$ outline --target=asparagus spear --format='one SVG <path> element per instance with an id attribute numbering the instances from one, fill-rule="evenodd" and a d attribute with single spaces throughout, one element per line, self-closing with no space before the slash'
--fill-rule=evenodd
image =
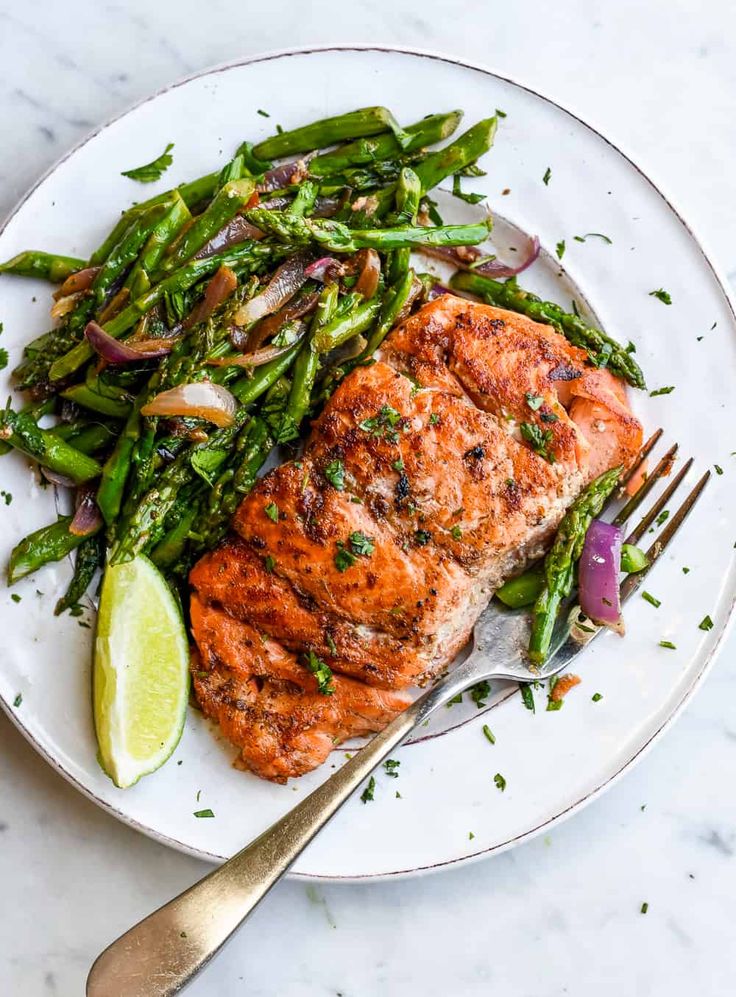
<path id="1" fill-rule="evenodd" d="M 57 601 L 54 611 L 54 615 L 59 615 L 68 609 L 72 609 L 77 606 L 87 590 L 97 570 L 103 566 L 105 551 L 104 541 L 100 533 L 85 537 L 77 549 L 73 574 L 65 594 Z"/>
<path id="2" fill-rule="evenodd" d="M 81 406 L 104 415 L 122 419 L 126 418 L 130 410 L 130 403 L 124 399 L 109 397 L 94 391 L 90 386 L 84 383 L 71 386 L 60 393 L 62 397 Z"/>
<path id="3" fill-rule="evenodd" d="M 312 344 L 314 350 L 318 353 L 327 353 L 370 328 L 380 309 L 381 301 L 379 297 L 375 297 L 359 304 L 345 315 L 340 313 L 316 332 Z"/>
<path id="4" fill-rule="evenodd" d="M 165 214 L 150 234 L 133 268 L 126 279 L 125 286 L 130 289 L 132 299 L 138 297 L 148 289 L 150 277 L 159 265 L 166 250 L 186 223 L 191 220 L 191 215 L 186 204 L 179 194 L 175 192 Z"/>
<path id="5" fill-rule="evenodd" d="M 581 555 L 586 534 L 591 522 L 600 512 L 606 500 L 618 483 L 623 468 L 619 466 L 602 474 L 587 486 L 569 508 L 561 522 L 553 545 L 544 560 L 542 589 L 534 605 L 532 628 L 529 646 L 529 658 L 536 664 L 541 664 L 547 657 L 560 604 L 571 592 L 574 579 L 574 568 Z"/>
<path id="6" fill-rule="evenodd" d="M 401 172 L 396 188 L 396 209 L 390 220 L 391 225 L 402 225 L 415 226 L 421 197 L 421 182 L 415 171 L 405 166 Z M 402 278 L 409 269 L 411 250 L 408 246 L 400 249 L 394 250 L 389 267 L 389 280 L 393 285 Z"/>
<path id="7" fill-rule="evenodd" d="M 311 396 L 320 363 L 320 355 L 313 342 L 320 330 L 328 324 L 334 313 L 337 306 L 339 289 L 336 283 L 325 285 L 322 291 L 311 323 L 309 343 L 298 353 L 294 366 L 289 398 L 285 413 L 285 427 L 293 427 L 294 435 L 298 435 L 298 429 L 309 408 Z M 282 433 L 281 442 L 286 442 Z"/>
<path id="8" fill-rule="evenodd" d="M 5 273 L 48 280 L 53 283 L 61 283 L 69 276 L 87 265 L 86 261 L 76 258 L 61 255 L 29 250 L 21 253 L 0 265 L 0 274 Z"/>
<path id="9" fill-rule="evenodd" d="M 307 245 L 311 240 L 332 251 L 351 253 L 363 248 L 373 248 L 380 251 L 385 251 L 418 245 L 442 246 L 475 245 L 487 237 L 492 226 L 490 218 L 476 223 L 431 227 L 406 225 L 394 228 L 359 230 L 349 228 L 346 224 L 331 219 L 295 218 L 281 211 L 258 207 L 245 212 L 249 221 L 266 231 L 272 233 L 283 241 Z"/>
<path id="10" fill-rule="evenodd" d="M 60 518 L 57 522 L 33 532 L 20 541 L 11 553 L 7 571 L 9 585 L 34 572 L 47 563 L 60 560 L 84 542 L 85 538 L 68 532 L 72 519 L 71 515 Z"/>
<path id="11" fill-rule="evenodd" d="M 75 449 L 51 431 L 40 429 L 31 415 L 6 408 L 0 419 L 0 439 L 4 439 L 12 446 L 30 456 L 41 465 L 69 478 L 79 485 L 100 475 L 101 467 L 95 459 Z"/>
<path id="12" fill-rule="evenodd" d="M 566 312 L 557 304 L 544 300 L 519 287 L 515 279 L 510 279 L 502 283 L 476 273 L 458 272 L 451 279 L 450 284 L 455 289 L 475 294 L 490 304 L 521 313 L 537 321 L 552 325 L 574 345 L 586 350 L 592 362 L 597 366 L 606 366 L 634 387 L 645 389 L 646 385 L 643 373 L 631 354 L 614 339 L 588 324 L 579 316 Z"/>
<path id="13" fill-rule="evenodd" d="M 384 107 L 368 107 L 341 115 L 317 121 L 305 126 L 273 136 L 255 146 L 253 151 L 256 156 L 263 159 L 274 159 L 333 145 L 339 142 L 379 134 L 390 130 L 402 150 L 411 142 L 411 135 L 402 129 L 390 111 Z"/>
<path id="14" fill-rule="evenodd" d="M 414 290 L 416 280 L 413 270 L 407 270 L 394 287 L 389 290 L 382 305 L 379 319 L 373 332 L 369 338 L 360 360 L 371 356 L 376 351 L 395 324 L 409 301 Z"/>
<path id="15" fill-rule="evenodd" d="M 446 147 L 427 156 L 416 168 L 424 193 L 431 190 L 448 177 L 474 162 L 492 147 L 497 127 L 497 118 L 494 116 L 477 123 Z"/>
<path id="16" fill-rule="evenodd" d="M 392 133 L 386 132 L 371 138 L 363 138 L 316 157 L 309 161 L 309 170 L 311 175 L 321 177 L 331 175 L 356 166 L 395 158 L 404 153 L 412 152 L 447 138 L 455 131 L 462 118 L 462 111 L 455 111 L 447 113 L 431 115 L 405 129 L 409 139 L 406 145 L 402 148 Z"/>

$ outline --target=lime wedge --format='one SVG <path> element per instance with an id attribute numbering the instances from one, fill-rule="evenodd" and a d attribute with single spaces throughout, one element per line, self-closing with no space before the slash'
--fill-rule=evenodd
<path id="1" fill-rule="evenodd" d="M 93 673 L 93 709 L 101 766 L 118 787 L 126 788 L 157 769 L 168 759 L 181 737 L 189 691 L 189 655 L 185 630 L 177 604 L 163 576 L 145 556 L 139 556 L 132 560 L 107 567 L 104 576 L 97 623 Z"/>

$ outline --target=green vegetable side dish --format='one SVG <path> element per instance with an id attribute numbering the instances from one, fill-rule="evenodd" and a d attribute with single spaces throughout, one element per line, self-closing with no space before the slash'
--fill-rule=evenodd
<path id="1" fill-rule="evenodd" d="M 74 552 L 75 572 L 55 612 L 76 611 L 101 567 L 104 575 L 95 676 L 95 709 L 103 765 L 119 785 L 128 785 L 163 762 L 175 745 L 184 708 L 183 624 L 180 618 L 189 570 L 198 558 L 224 538 L 235 510 L 277 445 L 296 446 L 307 425 L 345 376 L 359 364 L 368 364 L 394 325 L 429 300 L 433 280 L 415 275 L 410 255 L 424 247 L 448 250 L 485 243 L 493 226 L 484 208 L 472 223 L 443 224 L 430 193 L 447 180 L 457 197 L 474 204 L 484 196 L 464 193 L 461 178 L 484 175 L 476 162 L 492 148 L 501 111 L 459 133 L 461 111 L 432 114 L 404 127 L 386 107 L 368 107 L 275 134 L 255 145 L 243 141 L 225 166 L 124 209 L 103 241 L 86 259 L 29 249 L 0 265 L 0 274 L 43 279 L 56 287 L 55 327 L 27 345 L 14 371 L 16 387 L 27 394 L 25 404 L 0 411 L 0 454 L 17 449 L 52 478 L 74 489 L 93 489 L 100 517 L 74 532 L 68 515 L 20 540 L 9 559 L 10 584 Z M 150 758 L 136 757 L 136 718 L 129 718 L 132 741 L 117 744 L 111 690 L 123 674 L 115 647 L 101 644 L 118 626 L 116 599 L 127 600 L 134 582 L 142 585 L 168 622 L 159 652 L 174 648 L 175 667 L 166 690 L 173 726 L 156 710 L 147 718 L 161 727 L 165 750 Z M 543 660 L 559 604 L 569 590 L 587 525 L 618 478 L 616 470 L 595 481 L 570 508 L 545 565 L 504 584 L 497 597 L 513 608 L 534 604 L 533 659 Z M 456 272 L 452 288 L 552 325 L 591 358 L 641 389 L 645 379 L 629 351 L 578 317 L 521 289 L 514 278 L 501 283 L 476 272 Z M 373 555 L 373 538 L 357 532 L 341 538 L 333 553 L 340 572 Z M 140 184 L 158 181 L 173 163 L 170 143 L 155 160 L 122 173 Z M 359 426 L 378 440 L 392 440 L 399 415 L 386 406 Z M 331 668 L 313 654 L 302 661 L 326 696 L 333 692 Z M 344 465 L 336 458 L 322 472 L 330 488 L 350 490 Z M 530 446 L 551 461 L 541 429 L 526 430 Z M 426 547 L 432 534 L 418 528 L 411 542 Z M 148 673 L 139 653 L 137 688 L 138 696 Z M 272 504 L 263 515 L 278 523 L 280 510 Z M 132 654 L 142 639 L 136 622 Z M 277 564 L 270 555 L 263 560 L 270 572 Z M 372 799 L 373 779 L 363 798 Z"/>

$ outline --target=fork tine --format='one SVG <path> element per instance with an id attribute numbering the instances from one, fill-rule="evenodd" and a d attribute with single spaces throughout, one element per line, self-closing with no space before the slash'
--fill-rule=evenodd
<path id="1" fill-rule="evenodd" d="M 620 586 L 620 595 L 622 603 L 628 599 L 638 588 L 655 563 L 671 541 L 702 493 L 711 476 L 711 472 L 707 471 L 701 478 L 671 519 L 665 528 L 646 553 L 649 560 L 648 566 L 638 573 L 628 575 Z"/>
<path id="2" fill-rule="evenodd" d="M 664 433 L 662 428 L 658 428 L 652 435 L 643 445 L 638 453 L 636 458 L 630 469 L 622 476 L 619 487 L 625 486 L 633 477 L 638 472 L 642 465 Z"/>
<path id="3" fill-rule="evenodd" d="M 676 442 L 661 459 L 652 472 L 613 520 L 613 525 L 622 526 L 639 506 L 660 478 L 670 470 L 678 449 L 678 445 Z"/>
<path id="4" fill-rule="evenodd" d="M 664 508 L 690 469 L 693 463 L 693 458 L 690 458 L 685 464 L 674 479 L 668 486 L 651 509 L 629 535 L 624 542 L 628 544 L 637 544 L 646 531 L 655 521 L 658 515 Z"/>

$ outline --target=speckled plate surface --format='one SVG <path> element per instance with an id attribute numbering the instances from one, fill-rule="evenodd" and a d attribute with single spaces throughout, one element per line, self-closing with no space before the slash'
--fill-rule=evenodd
<path id="1" fill-rule="evenodd" d="M 102 128 L 66 157 L 27 195 L 0 232 L 0 259 L 30 246 L 85 256 L 99 243 L 120 207 L 143 194 L 119 171 L 157 156 L 165 142 L 175 142 L 175 164 L 159 184 L 145 188 L 145 196 L 224 164 L 241 140 L 264 138 L 278 121 L 285 128 L 369 103 L 389 105 L 404 124 L 433 111 L 462 107 L 467 125 L 499 108 L 505 112 L 494 148 L 482 163 L 489 173 L 466 186 L 486 193 L 496 216 L 498 254 L 511 259 L 525 233 L 538 233 L 546 252 L 522 280 L 525 286 L 566 303 L 573 297 L 621 340 L 633 340 L 651 388 L 674 384 L 674 392 L 653 398 L 639 392 L 633 404 L 648 429 L 665 426 L 666 437 L 697 458 L 693 474 L 717 463 L 721 468 L 669 556 L 654 571 L 646 586 L 662 603 L 658 610 L 638 597 L 626 608 L 627 638 L 604 637 L 582 656 L 577 669 L 584 683 L 570 694 L 561 712 L 545 712 L 546 698 L 540 690 L 533 715 L 510 688 L 498 688 L 485 711 L 468 702 L 451 707 L 400 752 L 400 778 L 378 774 L 374 803 L 352 800 L 300 859 L 295 875 L 348 879 L 409 874 L 479 857 L 510 846 L 570 814 L 608 786 L 651 744 L 692 694 L 712 660 L 731 616 L 735 587 L 736 508 L 730 494 L 734 442 L 728 435 L 736 420 L 736 321 L 721 279 L 687 224 L 641 170 L 601 135 L 553 102 L 492 72 L 437 55 L 380 48 L 345 47 L 267 55 L 197 76 L 156 95 Z M 232 752 L 192 710 L 179 748 L 164 769 L 128 791 L 117 790 L 96 766 L 90 704 L 90 631 L 73 618 L 54 619 L 51 607 L 68 580 L 71 565 L 62 563 L 16 585 L 19 604 L 0 591 L 0 623 L 5 637 L 0 666 L 0 697 L 7 713 L 50 764 L 103 808 L 164 843 L 214 861 L 230 855 L 300 799 L 344 758 L 339 750 L 321 771 L 285 787 L 270 785 L 231 768 Z M 0 458 L 0 486 L 14 498 L 3 510 L 0 556 L 4 563 L 17 538 L 53 519 L 56 500 L 51 490 L 40 490 L 23 460 L 14 454 Z M 16 359 L 23 344 L 48 327 L 48 287 L 7 277 L 0 284 L 0 316 L 5 326 L 3 344 Z M 443 194 L 443 215 L 454 222 L 477 210 Z M 648 293 L 660 287 L 672 293 L 670 307 Z M 492 747 L 481 733 L 482 723 L 491 724 L 497 741 Z M 196 819 L 193 812 L 211 807 L 215 819 Z M 505 793 L 493 785 L 497 771 L 507 779 Z M 715 623 L 709 632 L 697 626 L 707 613 Z M 603 233 L 612 243 L 599 238 L 574 239 L 592 232 Z M 567 248 L 560 262 L 554 248 L 563 239 Z M 676 651 L 659 647 L 662 638 L 675 643 Z M 1 388 L 12 390 L 7 370 Z"/>

